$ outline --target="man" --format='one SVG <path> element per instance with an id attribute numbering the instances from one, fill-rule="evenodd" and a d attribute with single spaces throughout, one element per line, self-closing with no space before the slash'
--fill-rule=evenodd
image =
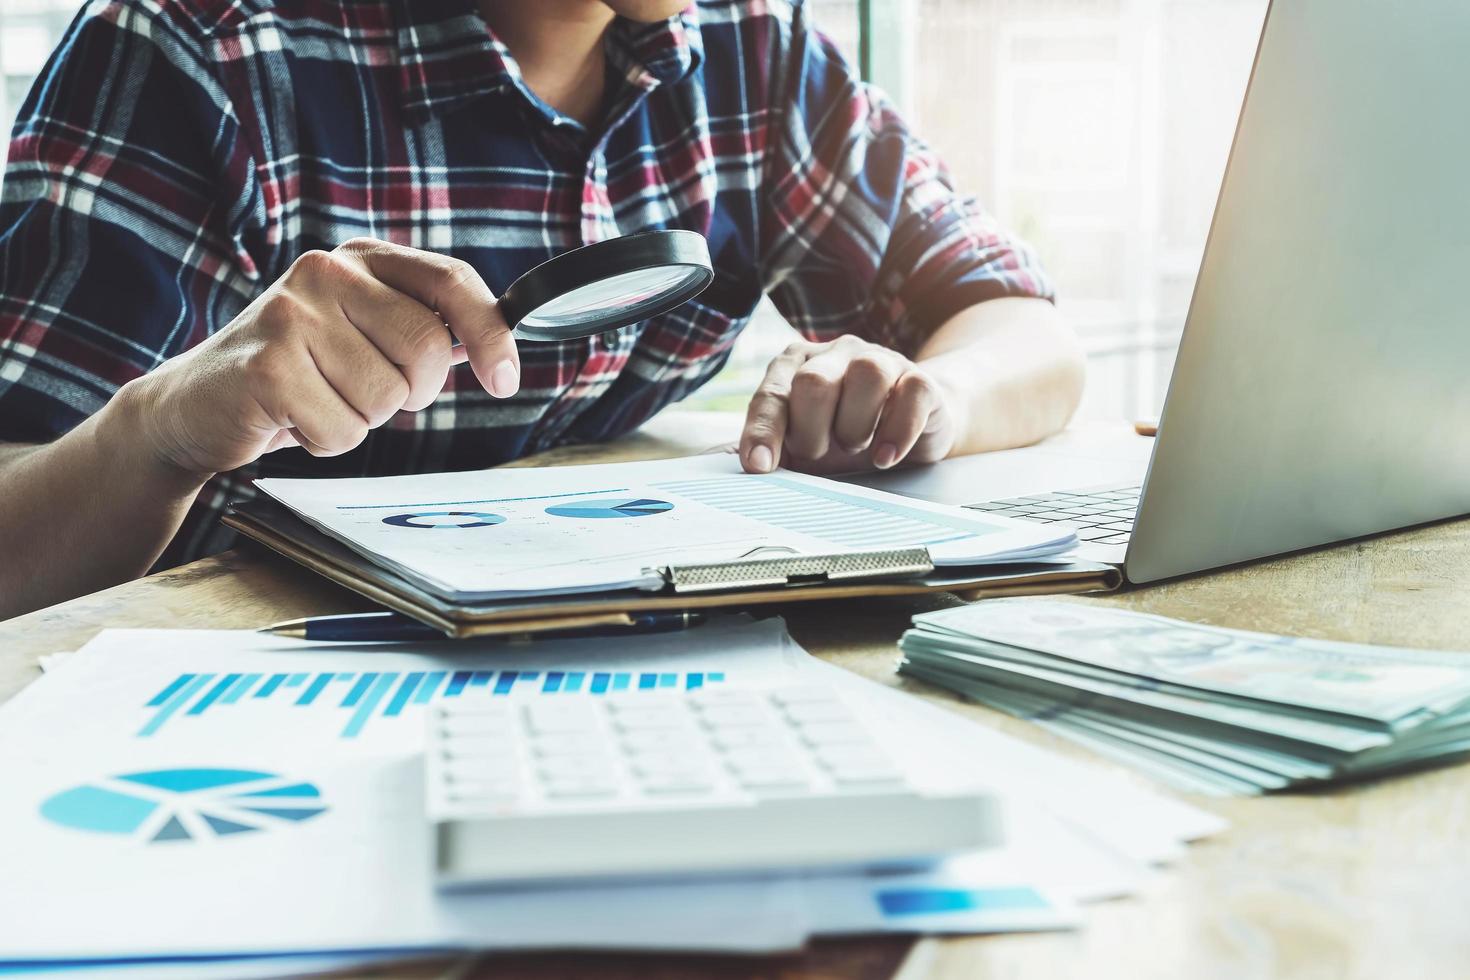
<path id="1" fill-rule="evenodd" d="M 1055 315 L 1035 259 L 953 188 L 937 159 L 810 25 L 800 2 L 619 0 L 91 0 L 63 41 L 19 113 L 0 211 L 0 617 L 61 600 L 228 546 L 218 514 L 259 475 L 370 475 L 484 467 L 568 441 L 608 439 L 632 429 L 715 374 L 764 292 L 804 337 L 774 361 L 751 405 L 739 452 L 746 470 L 882 467 L 1028 443 L 1064 425 L 1080 395 L 1077 345 Z M 650 228 L 690 228 L 707 236 L 717 275 L 705 294 L 677 311 L 593 340 L 515 345 L 493 296 L 534 264 L 579 245 Z"/>

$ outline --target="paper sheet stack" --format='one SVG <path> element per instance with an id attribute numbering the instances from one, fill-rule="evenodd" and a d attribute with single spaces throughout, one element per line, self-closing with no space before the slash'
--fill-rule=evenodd
<path id="1" fill-rule="evenodd" d="M 0 710 L 0 865 L 0 972 L 135 971 L 141 975 L 236 976 L 294 973 L 430 952 L 519 948 L 690 949 L 749 953 L 793 949 L 814 935 L 888 931 L 964 933 L 1065 928 L 1080 922 L 1076 903 L 1132 892 L 1155 864 L 1178 857 L 1184 841 L 1219 830 L 1220 820 L 996 734 L 950 713 L 811 658 L 791 641 L 781 621 L 732 617 L 687 633 L 523 644 L 321 645 L 227 631 L 107 631 L 82 650 L 53 663 L 47 674 Z M 840 873 L 456 893 L 436 892 L 422 807 L 424 710 L 456 683 L 462 697 L 589 697 L 590 683 L 552 694 L 525 679 L 555 671 L 565 678 L 615 670 L 718 674 L 725 685 L 829 684 L 861 697 L 875 717 L 931 735 L 936 751 L 953 753 L 954 765 L 984 765 L 987 782 L 1003 789 L 1009 810 L 1008 844 L 909 874 Z"/>

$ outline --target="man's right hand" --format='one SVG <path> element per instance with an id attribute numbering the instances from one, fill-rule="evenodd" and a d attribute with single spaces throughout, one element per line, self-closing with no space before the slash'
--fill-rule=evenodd
<path id="1" fill-rule="evenodd" d="M 356 239 L 329 252 L 308 252 L 224 329 L 135 383 L 143 439 L 159 460 L 199 479 L 244 465 L 273 450 L 296 444 L 321 457 L 346 453 L 400 410 L 416 411 L 428 406 L 443 389 L 450 367 L 468 358 L 481 385 L 495 397 L 509 397 L 519 389 L 520 367 L 514 340 L 489 288 L 471 266 L 457 259 L 370 239 Z"/>

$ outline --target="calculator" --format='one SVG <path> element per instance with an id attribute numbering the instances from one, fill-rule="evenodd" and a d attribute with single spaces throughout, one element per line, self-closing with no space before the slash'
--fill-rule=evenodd
<path id="1" fill-rule="evenodd" d="M 505 700 L 435 707 L 430 713 L 426 756 L 427 808 L 434 835 L 437 882 L 447 887 L 665 875 L 908 865 L 995 844 L 1001 837 L 1000 805 L 992 792 L 945 769 L 906 764 L 920 759 L 871 727 L 842 695 L 825 687 L 654 691 L 584 699 Z"/>

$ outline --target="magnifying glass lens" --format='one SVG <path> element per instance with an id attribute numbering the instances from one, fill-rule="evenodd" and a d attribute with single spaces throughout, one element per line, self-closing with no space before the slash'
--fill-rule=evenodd
<path id="1" fill-rule="evenodd" d="M 714 279 L 707 244 L 699 233 L 675 229 L 648 231 L 583 246 L 543 262 L 514 281 L 499 298 L 500 309 L 519 339 L 552 342 L 569 340 L 614 330 L 667 312 L 699 294 Z"/>
<path id="2" fill-rule="evenodd" d="M 521 330 L 562 331 L 604 320 L 611 311 L 627 311 L 630 315 L 639 307 L 662 300 L 666 296 L 703 279 L 706 274 L 697 268 L 671 267 L 636 270 L 614 275 L 559 295 L 534 310 L 521 321 Z"/>

